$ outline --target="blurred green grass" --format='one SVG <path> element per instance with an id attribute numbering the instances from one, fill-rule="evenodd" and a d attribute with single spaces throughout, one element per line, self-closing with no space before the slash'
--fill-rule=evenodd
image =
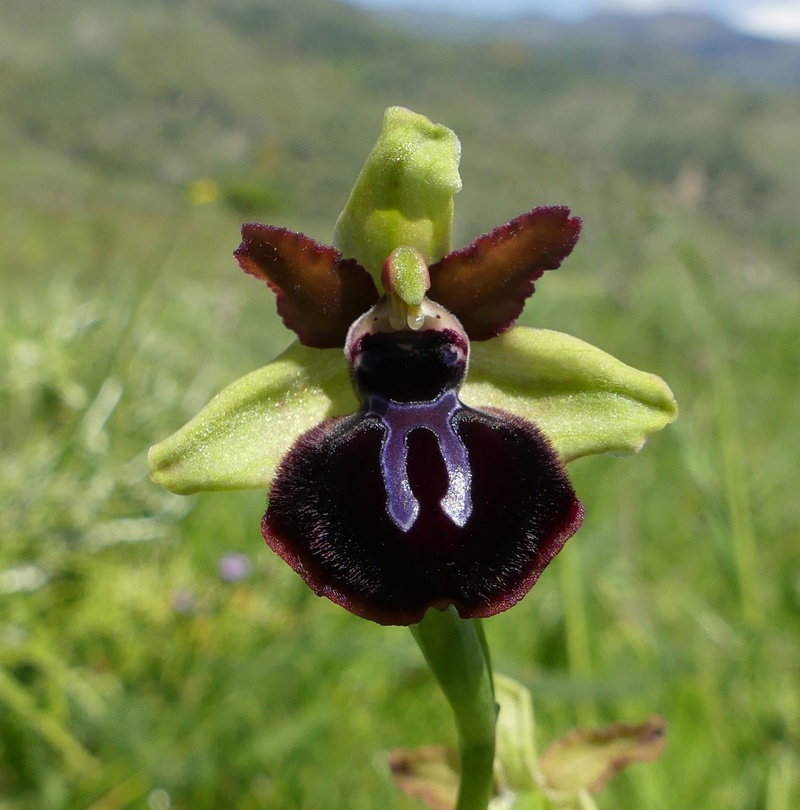
<path id="1" fill-rule="evenodd" d="M 265 548 L 258 529 L 264 493 L 172 497 L 147 481 L 146 448 L 176 429 L 226 383 L 270 359 L 289 341 L 267 291 L 239 273 L 231 256 L 243 215 L 299 229 L 324 240 L 379 126 L 384 105 L 403 102 L 455 128 L 462 139 L 464 191 L 457 199 L 457 245 L 537 203 L 568 203 L 585 221 L 584 237 L 565 267 L 541 281 L 522 322 L 572 333 L 668 380 L 681 404 L 681 419 L 631 459 L 582 459 L 571 470 L 588 515 L 584 527 L 520 606 L 486 623 L 497 668 L 533 688 L 542 745 L 578 722 L 638 721 L 654 710 L 667 717 L 669 746 L 661 761 L 622 774 L 600 799 L 600 807 L 789 810 L 800 803 L 799 565 L 795 378 L 800 334 L 796 230 L 798 99 L 748 93 L 698 77 L 691 93 L 588 72 L 551 56 L 519 53 L 502 44 L 481 54 L 406 40 L 333 3 L 233 3 L 228 17 L 215 2 L 99 6 L 87 1 L 69 9 L 32 1 L 26 17 L 4 2 L 9 50 L 0 88 L 8 114 L 0 127 L 0 610 L 0 808 L 411 808 L 390 784 L 382 752 L 391 747 L 455 741 L 451 720 L 407 631 L 370 625 L 315 597 Z M 248 554 L 253 572 L 241 583 L 222 582 L 217 561 L 233 549 Z M 193 206 L 185 187 L 206 176 L 218 185 L 217 201 Z M 700 190 L 683 185 L 699 170 Z M 415 82 L 412 61 L 428 80 Z"/>

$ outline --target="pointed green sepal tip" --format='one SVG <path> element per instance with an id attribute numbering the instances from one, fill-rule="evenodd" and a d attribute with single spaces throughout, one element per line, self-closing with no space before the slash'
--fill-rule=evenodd
<path id="1" fill-rule="evenodd" d="M 188 423 L 173 435 L 151 449 L 148 457 L 152 479 L 176 494 L 188 494 L 205 490 L 268 489 L 281 459 L 300 435 L 329 417 L 353 413 L 358 407 L 340 349 L 313 349 L 294 343 L 272 363 L 232 383 L 215 397 Z"/>
<path id="2" fill-rule="evenodd" d="M 462 188 L 459 174 L 460 144 L 453 131 L 403 107 L 391 107 L 386 110 L 381 133 L 361 172 L 348 201 L 336 224 L 335 245 L 346 257 L 354 258 L 371 272 L 378 281 L 385 258 L 398 246 L 408 245 L 420 251 L 428 264 L 434 263 L 450 251 L 454 194 Z"/>
<path id="3" fill-rule="evenodd" d="M 623 454 L 638 452 L 648 437 L 677 418 L 677 406 L 671 390 L 661 378 L 628 366 L 605 352 L 572 336 L 547 330 L 516 327 L 490 341 L 473 344 L 468 379 L 461 392 L 462 401 L 476 408 L 499 408 L 535 423 L 549 439 L 565 462 L 587 455 L 602 453 Z"/>

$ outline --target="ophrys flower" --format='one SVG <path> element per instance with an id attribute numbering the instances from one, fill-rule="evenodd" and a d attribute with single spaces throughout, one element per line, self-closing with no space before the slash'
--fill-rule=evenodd
<path id="1" fill-rule="evenodd" d="M 247 272 L 265 280 L 277 294 L 279 314 L 300 339 L 273 363 L 228 387 L 181 431 L 151 451 L 153 476 L 177 492 L 258 486 L 271 490 L 262 529 L 268 544 L 318 592 L 357 614 L 387 624 L 417 623 L 428 608 L 454 604 L 462 617 L 490 616 L 518 602 L 580 523 L 583 513 L 562 464 L 591 452 L 638 450 L 647 435 L 674 418 L 674 400 L 661 379 L 636 371 L 568 335 L 512 326 L 542 272 L 558 267 L 576 242 L 581 223 L 563 207 L 536 208 L 453 253 L 447 253 L 459 154 L 455 135 L 406 110 L 390 109 L 383 132 L 336 227 L 340 251 L 283 228 L 246 224 L 236 257 Z"/>

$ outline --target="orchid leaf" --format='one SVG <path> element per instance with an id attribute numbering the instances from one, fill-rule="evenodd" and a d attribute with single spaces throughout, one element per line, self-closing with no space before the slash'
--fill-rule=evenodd
<path id="1" fill-rule="evenodd" d="M 550 745 L 539 760 L 539 774 L 543 788 L 550 799 L 557 802 L 574 801 L 583 790 L 593 794 L 599 792 L 613 776 L 623 768 L 632 763 L 653 761 L 661 755 L 665 746 L 665 721 L 657 715 L 652 715 L 643 724 L 631 725 L 619 723 L 599 729 L 576 729 Z"/>
<path id="2" fill-rule="evenodd" d="M 677 407 L 670 388 L 659 377 L 632 368 L 599 349 L 571 336 L 553 331 L 516 327 L 489 342 L 473 344 L 468 379 L 461 392 L 463 403 L 479 409 L 494 408 L 514 414 L 535 423 L 550 440 L 565 462 L 596 453 L 635 453 L 641 448 L 648 436 L 672 422 L 677 417 Z"/>
<path id="3" fill-rule="evenodd" d="M 384 261 L 398 246 L 410 246 L 420 251 L 429 265 L 449 252 L 453 217 L 453 196 L 461 187 L 458 165 L 460 158 L 460 143 L 452 131 L 402 107 L 391 107 L 386 110 L 381 133 L 361 172 L 349 199 L 336 224 L 335 243 L 344 256 L 354 258 L 379 280 Z"/>
<path id="4" fill-rule="evenodd" d="M 152 479 L 175 493 L 188 494 L 203 490 L 224 490 L 253 488 L 268 489 L 281 459 L 300 435 L 329 417 L 353 413 L 358 407 L 341 351 L 313 349 L 294 343 L 273 362 L 232 383 L 207 404 L 204 409 L 179 431 L 151 449 L 149 459 Z"/>
<path id="5" fill-rule="evenodd" d="M 389 754 L 389 767 L 396 786 L 409 797 L 418 801 L 431 810 L 456 810 L 461 769 L 457 752 L 444 746 L 431 745 L 410 749 L 394 749 Z M 497 785 L 493 784 L 492 796 L 486 810 L 524 810 L 540 806 L 530 801 L 531 795 L 522 796 L 508 791 L 498 791 Z"/>
<path id="6" fill-rule="evenodd" d="M 431 810 L 451 810 L 455 808 L 459 785 L 459 768 L 458 753 L 445 747 L 432 745 L 413 749 L 395 749 L 389 753 L 389 765 L 394 782 L 401 791 L 411 798 L 420 801 Z"/>

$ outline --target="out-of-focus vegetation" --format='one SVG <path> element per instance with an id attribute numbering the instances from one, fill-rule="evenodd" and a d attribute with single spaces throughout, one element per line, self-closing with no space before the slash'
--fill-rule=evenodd
<path id="1" fill-rule="evenodd" d="M 588 514 L 584 527 L 520 606 L 486 623 L 497 667 L 533 688 L 541 743 L 577 724 L 640 720 L 653 710 L 669 719 L 669 747 L 662 760 L 621 775 L 600 800 L 602 808 L 795 808 L 800 802 L 799 502 L 794 487 L 800 403 L 795 394 L 800 258 L 800 98 L 785 93 L 745 91 L 686 69 L 687 80 L 598 69 L 502 41 L 481 47 L 417 41 L 333 2 L 230 0 L 4 2 L 0 16 L 0 496 L 0 808 L 338 808 L 413 807 L 390 784 L 383 753 L 387 748 L 455 740 L 449 715 L 407 631 L 370 625 L 317 598 L 263 546 L 258 529 L 264 493 L 171 497 L 146 479 L 145 449 L 184 423 L 220 386 L 269 359 L 292 337 L 280 326 L 269 291 L 239 272 L 231 256 L 242 218 L 262 218 L 326 240 L 389 104 L 404 104 L 454 128 L 462 139 L 464 190 L 456 200 L 458 245 L 535 204 L 566 203 L 585 219 L 584 237 L 565 267 L 541 281 L 523 322 L 570 332 L 670 381 L 682 407 L 681 419 L 633 459 L 583 459 L 571 469 Z M 249 555 L 251 573 L 236 583 L 219 576 L 219 558 L 232 550 Z"/>

